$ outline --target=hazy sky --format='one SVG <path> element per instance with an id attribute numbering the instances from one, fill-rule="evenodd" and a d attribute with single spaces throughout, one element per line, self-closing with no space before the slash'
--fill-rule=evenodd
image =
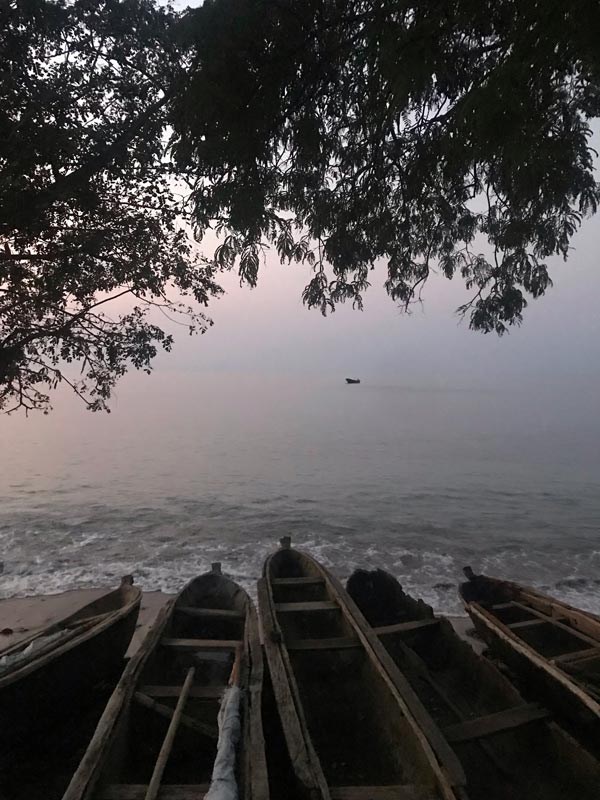
<path id="1" fill-rule="evenodd" d="M 240 288 L 235 274 L 223 275 L 226 295 L 212 302 L 209 312 L 215 324 L 203 338 L 178 336 L 174 353 L 161 359 L 158 369 L 303 373 L 310 372 L 370 376 L 395 383 L 446 385 L 489 385 L 520 380 L 595 383 L 600 379 L 600 316 L 598 312 L 600 273 L 597 262 L 600 249 L 600 218 L 589 220 L 574 240 L 569 262 L 553 258 L 550 272 L 555 285 L 544 297 L 529 304 L 523 325 L 501 338 L 470 331 L 466 320 L 461 321 L 454 311 L 467 296 L 462 280 L 434 276 L 424 291 L 424 304 L 407 317 L 383 291 L 384 269 L 372 272 L 372 285 L 365 296 L 365 310 L 359 313 L 347 305 L 326 318 L 303 307 L 300 294 L 311 273 L 306 267 L 280 265 L 273 256 L 261 270 L 258 289 Z"/>

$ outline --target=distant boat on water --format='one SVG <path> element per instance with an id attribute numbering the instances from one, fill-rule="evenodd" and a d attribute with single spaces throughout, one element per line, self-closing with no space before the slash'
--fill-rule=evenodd
<path id="1" fill-rule="evenodd" d="M 347 384 L 360 384 L 360 379 L 356 378 L 347 378 L 345 379 Z"/>

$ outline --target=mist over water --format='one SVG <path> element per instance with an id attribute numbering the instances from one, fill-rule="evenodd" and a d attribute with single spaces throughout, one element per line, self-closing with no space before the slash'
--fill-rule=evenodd
<path id="1" fill-rule="evenodd" d="M 250 588 L 260 574 L 263 559 L 285 533 L 343 578 L 358 566 L 385 567 L 399 578 L 407 590 L 446 612 L 460 612 L 456 589 L 463 566 L 535 585 L 580 606 L 600 612 L 600 425 L 595 387 L 533 386 L 516 389 L 393 385 L 368 375 L 360 386 L 345 386 L 342 375 L 287 377 L 162 372 L 149 379 L 131 378 L 121 387 L 113 415 L 92 417 L 65 398 L 51 417 L 1 420 L 0 541 L 5 569 L 0 577 L 0 596 L 41 593 L 114 582 L 130 571 L 143 588 L 173 591 L 217 559 L 225 571 Z"/>

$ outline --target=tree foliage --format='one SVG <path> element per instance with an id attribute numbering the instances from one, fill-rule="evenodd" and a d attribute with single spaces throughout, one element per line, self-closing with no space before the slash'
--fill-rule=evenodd
<path id="1" fill-rule="evenodd" d="M 32 0 L 0 5 L 0 379 L 0 408 L 49 409 L 49 390 L 66 380 L 93 410 L 104 408 L 116 381 L 130 365 L 147 371 L 158 348 L 171 349 L 172 338 L 147 314 L 153 306 L 169 316 L 186 313 L 184 320 L 190 330 L 204 330 L 209 320 L 181 304 L 185 294 L 204 305 L 216 289 L 211 268 L 194 255 L 193 242 L 182 225 L 184 205 L 176 193 L 164 138 L 167 91 L 180 67 L 181 55 L 169 31 L 174 16 L 146 0 L 83 0 L 52 2 Z M 129 298 L 119 314 L 116 298 Z M 177 300 L 169 300 L 169 287 L 176 289 Z"/>
<path id="2" fill-rule="evenodd" d="M 521 319 L 528 297 L 540 297 L 550 284 L 546 260 L 556 254 L 566 257 L 583 216 L 596 212 L 600 193 L 595 177 L 590 121 L 600 116 L 600 7 L 596 0 L 557 4 L 540 0 L 343 0 L 207 0 L 198 8 L 177 14 L 156 0 L 7 0 L 0 7 L 0 408 L 49 409 L 50 390 L 65 379 L 92 409 L 105 408 L 116 381 L 130 365 L 148 371 L 159 348 L 170 349 L 173 339 L 157 322 L 158 310 L 201 332 L 210 322 L 197 308 L 219 291 L 214 278 L 221 269 L 238 269 L 241 280 L 255 286 L 263 254 L 271 247 L 283 261 L 308 262 L 315 272 L 303 295 L 306 304 L 326 312 L 345 300 L 360 307 L 375 263 L 387 265 L 386 289 L 401 308 L 411 307 L 434 269 L 463 280 L 472 296 L 462 309 L 474 330 L 502 332 Z M 199 256 L 188 223 L 199 241 L 212 228 L 222 237 L 211 257 Z"/>
<path id="3" fill-rule="evenodd" d="M 300 0 L 208 0 L 187 19 L 190 65 L 173 99 L 174 146 L 179 165 L 195 174 L 195 220 L 199 235 L 215 223 L 225 236 L 214 256 L 215 269 L 237 265 L 243 280 L 255 284 L 261 252 L 273 246 L 283 260 L 312 262 L 315 273 L 303 296 L 306 303 L 325 312 L 344 300 L 360 306 L 373 264 L 382 259 L 387 265 L 386 291 L 406 309 L 416 300 L 434 267 L 449 278 L 460 274 L 472 296 L 463 308 L 473 329 L 500 333 L 521 320 L 527 296 L 540 297 L 550 284 L 546 261 L 552 255 L 568 256 L 569 242 L 585 215 L 596 211 L 600 194 L 593 172 L 590 120 L 600 113 L 600 7 L 595 0 L 557 4 L 540 0 L 440 0 L 432 4 L 403 0 Z M 481 253 L 485 239 L 491 245 L 489 257 Z"/>

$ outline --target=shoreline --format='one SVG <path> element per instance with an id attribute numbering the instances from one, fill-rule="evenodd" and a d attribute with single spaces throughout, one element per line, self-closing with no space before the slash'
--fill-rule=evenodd
<path id="1" fill-rule="evenodd" d="M 83 606 L 109 591 L 111 587 L 91 589 L 75 589 L 55 594 L 9 598 L 0 600 L 0 652 L 10 646 L 73 613 Z M 173 595 L 158 591 L 149 591 L 142 594 L 140 612 L 135 631 L 125 657 L 129 658 L 135 653 L 160 609 Z M 476 638 L 470 618 L 466 616 L 439 614 L 449 620 L 460 637 L 471 645 L 476 652 L 481 653 L 484 648 L 483 642 Z"/>

